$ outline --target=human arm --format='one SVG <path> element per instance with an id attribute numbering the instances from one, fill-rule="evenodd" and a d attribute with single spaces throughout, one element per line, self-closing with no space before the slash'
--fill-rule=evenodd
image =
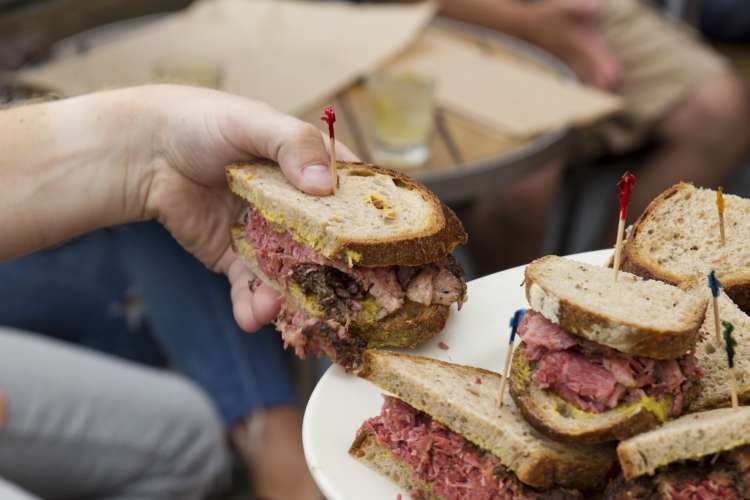
<path id="1" fill-rule="evenodd" d="M 3 181 L 0 185 L 0 261 L 64 241 L 99 227 L 157 218 L 187 250 L 212 269 L 230 276 L 236 320 L 245 330 L 255 330 L 274 316 L 279 305 L 277 295 L 265 286 L 252 293 L 247 285 L 250 275 L 229 246 L 229 228 L 238 218 L 243 206 L 227 189 L 223 167 L 228 163 L 262 157 L 278 161 L 288 178 L 299 188 L 319 196 L 330 193 L 331 181 L 327 168 L 328 152 L 317 128 L 275 111 L 265 104 L 210 90 L 175 86 L 149 86 L 103 92 L 69 99 L 0 110 L 0 169 Z M 350 153 L 341 147 L 339 157 L 346 158 Z"/>
<path id="2" fill-rule="evenodd" d="M 601 9 L 601 0 L 548 0 L 534 1 L 508 0 L 441 0 L 442 12 L 447 16 L 500 31 L 525 40 L 554 54 L 570 65 L 582 80 L 597 87 L 607 90 L 615 89 L 621 77 L 622 70 L 618 61 L 608 48 L 600 29 L 598 21 Z"/>

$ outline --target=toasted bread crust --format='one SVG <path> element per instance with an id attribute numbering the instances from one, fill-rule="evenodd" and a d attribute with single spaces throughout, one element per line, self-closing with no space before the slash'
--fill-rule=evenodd
<path id="1" fill-rule="evenodd" d="M 441 203 L 444 221 L 441 229 L 435 233 L 430 235 L 386 242 L 364 242 L 348 243 L 344 245 L 339 253 L 346 253 L 347 250 L 359 253 L 362 257 L 357 265 L 365 267 L 383 267 L 395 265 L 418 266 L 438 261 L 442 259 L 453 251 L 458 244 L 467 244 L 468 238 L 461 223 L 453 211 L 448 207 Z"/>
<path id="2" fill-rule="evenodd" d="M 726 408 L 685 415 L 667 423 L 651 432 L 644 433 L 619 443 L 617 453 L 624 476 L 628 480 L 645 475 L 655 474 L 659 469 L 677 462 L 706 458 L 750 443 L 750 435 L 747 431 L 750 420 L 750 408 L 741 406 L 737 409 Z"/>
<path id="3" fill-rule="evenodd" d="M 515 464 L 503 464 L 513 471 L 521 482 L 536 488 L 549 489 L 557 487 L 582 490 L 595 489 L 601 487 L 614 463 L 613 456 L 615 451 L 607 446 L 590 447 L 587 452 L 574 451 L 561 458 L 561 452 L 549 450 L 545 452 L 528 452 L 515 456 Z M 386 368 L 379 358 L 384 356 L 398 358 L 411 358 L 413 362 L 439 366 L 449 369 L 459 368 L 471 370 L 473 376 L 490 379 L 500 377 L 497 373 L 484 369 L 428 358 L 423 358 L 395 352 L 380 352 L 376 350 L 368 350 L 363 353 L 362 362 L 355 374 L 361 378 L 366 379 L 387 390 L 414 407 L 425 412 L 427 403 L 423 401 L 421 408 L 402 391 L 384 387 L 376 381 Z M 452 427 L 448 422 L 442 422 L 445 426 Z M 502 463 L 502 458 L 498 457 Z"/>
<path id="4" fill-rule="evenodd" d="M 364 325 L 353 323 L 349 330 L 350 334 L 365 339 L 368 348 L 392 347 L 397 348 L 414 348 L 432 338 L 443 330 L 449 316 L 450 307 L 439 304 L 434 304 L 427 306 L 407 300 L 404 306 L 390 315 L 376 322 Z"/>
<path id="5" fill-rule="evenodd" d="M 338 161 L 338 169 L 359 169 L 387 175 L 393 178 L 395 183 L 416 191 L 436 208 L 435 219 L 430 228 L 421 234 L 405 238 L 396 238 L 365 241 L 341 241 L 329 257 L 344 262 L 348 262 L 347 254 L 354 251 L 361 256 L 356 263 L 360 267 L 382 267 L 395 265 L 418 266 L 436 262 L 450 254 L 457 245 L 468 242 L 468 237 L 460 221 L 451 209 L 445 205 L 424 185 L 395 170 L 364 163 Z M 239 163 L 225 167 L 227 180 L 231 190 L 241 197 L 240 180 L 232 171 L 243 168 Z M 264 161 L 255 163 L 277 165 L 272 162 Z"/>
<path id="6" fill-rule="evenodd" d="M 628 327 L 628 331 L 622 333 L 620 337 L 627 335 L 629 345 L 627 349 L 618 349 L 628 354 L 659 359 L 675 359 L 685 354 L 695 346 L 707 304 L 704 302 L 700 321 L 694 321 L 694 327 L 683 330 L 671 331 L 665 331 L 642 325 L 615 320 L 602 313 L 584 308 L 575 303 L 560 297 L 554 296 L 559 302 L 558 323 L 564 330 L 594 342 L 602 343 L 599 338 L 594 332 Z M 535 285 L 550 293 L 546 288 L 535 281 L 533 268 L 536 263 L 543 264 L 545 260 L 556 256 L 547 256 L 536 260 L 525 269 L 525 291 L 527 299 L 531 304 L 531 288 Z"/>
<path id="7" fill-rule="evenodd" d="M 626 439 L 635 435 L 653 429 L 661 423 L 656 415 L 642 407 L 636 407 L 632 410 L 622 414 L 620 418 L 601 426 L 592 425 L 584 419 L 578 419 L 577 424 L 573 430 L 566 430 L 561 428 L 557 421 L 565 417 L 545 410 L 545 405 L 552 396 L 532 384 L 531 377 L 524 377 L 523 373 L 529 373 L 529 367 L 521 347 L 514 352 L 509 386 L 510 394 L 527 421 L 536 429 L 546 435 L 562 442 L 585 444 L 597 444 Z"/>
<path id="8" fill-rule="evenodd" d="M 636 275 L 649 279 L 653 279 L 677 286 L 694 278 L 681 276 L 669 273 L 657 265 L 650 263 L 648 259 L 639 253 L 635 242 L 639 239 L 645 222 L 659 206 L 662 203 L 685 189 L 692 188 L 692 184 L 683 182 L 675 185 L 664 191 L 651 202 L 633 225 L 631 234 L 624 244 L 621 269 Z M 722 279 L 722 287 L 727 294 L 743 312 L 750 314 L 750 282 L 745 282 L 729 279 Z"/>

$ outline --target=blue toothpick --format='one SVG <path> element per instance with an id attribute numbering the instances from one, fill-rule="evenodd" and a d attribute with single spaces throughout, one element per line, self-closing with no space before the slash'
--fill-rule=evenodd
<path id="1" fill-rule="evenodd" d="M 508 348 L 506 354 L 504 368 L 501 380 L 497 404 L 498 407 L 501 407 L 503 403 L 506 381 L 509 375 L 510 366 L 514 345 L 514 343 L 518 328 L 524 317 L 526 312 L 526 309 L 518 309 L 511 318 L 509 324 L 511 331 Z"/>
<path id="2" fill-rule="evenodd" d="M 511 328 L 511 333 L 509 341 L 510 344 L 513 344 L 517 331 L 519 325 L 526 313 L 526 309 L 518 309 L 514 314 L 510 320 L 509 325 Z"/>
<path id="3" fill-rule="evenodd" d="M 719 298 L 721 284 L 717 277 L 716 279 L 715 271 L 711 270 L 708 275 L 708 285 L 711 291 L 713 297 Z"/>

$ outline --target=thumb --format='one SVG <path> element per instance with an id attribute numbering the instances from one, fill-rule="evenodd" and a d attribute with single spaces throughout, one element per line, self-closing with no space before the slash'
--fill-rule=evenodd
<path id="1" fill-rule="evenodd" d="M 330 173 L 329 166 L 330 156 L 319 130 L 312 125 L 290 117 L 286 117 L 290 122 L 287 132 L 279 137 L 280 142 L 275 159 L 290 182 L 304 192 L 315 195 L 327 195 L 332 193 L 334 181 Z"/>
<path id="2" fill-rule="evenodd" d="M 251 156 L 270 159 L 278 162 L 283 172 L 293 185 L 304 192 L 315 195 L 326 195 L 332 193 L 333 180 L 329 172 L 329 154 L 320 132 L 315 126 L 277 111 L 267 104 L 230 95 L 232 106 L 227 109 L 225 119 L 220 126 L 222 136 L 226 138 L 229 144 L 238 145 L 238 150 Z"/>

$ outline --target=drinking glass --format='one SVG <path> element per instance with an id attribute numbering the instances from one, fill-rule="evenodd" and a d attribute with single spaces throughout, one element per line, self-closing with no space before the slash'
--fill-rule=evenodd
<path id="1" fill-rule="evenodd" d="M 429 159 L 429 141 L 434 121 L 434 83 L 432 79 L 410 73 L 381 72 L 369 76 L 366 81 L 371 116 L 376 140 L 375 161 L 380 164 L 397 167 L 410 167 L 422 165 Z"/>

